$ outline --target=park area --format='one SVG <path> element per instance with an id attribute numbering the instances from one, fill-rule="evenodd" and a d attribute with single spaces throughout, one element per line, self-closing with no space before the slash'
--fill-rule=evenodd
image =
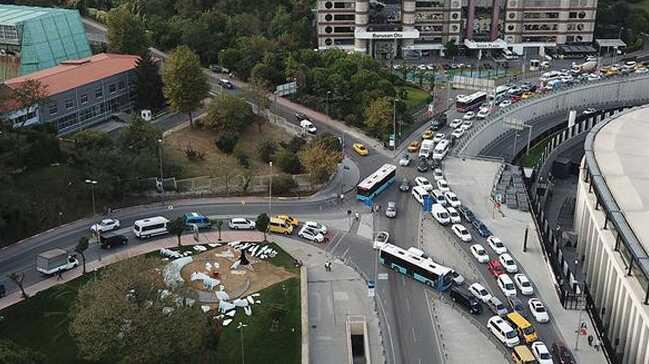
<path id="1" fill-rule="evenodd" d="M 88 324 L 97 324 L 99 334 L 111 336 L 107 342 L 111 345 L 121 337 L 130 342 L 143 337 L 134 337 L 121 326 L 118 335 L 110 335 L 116 317 L 123 315 L 128 318 L 130 301 L 137 291 L 128 287 L 124 295 L 114 294 L 111 286 L 138 287 L 151 283 L 162 303 L 158 305 L 157 298 L 140 309 L 137 320 L 122 320 L 148 333 L 155 332 L 155 328 L 142 329 L 139 317 L 151 315 L 157 319 L 155 326 L 164 326 L 163 320 L 169 319 L 166 330 L 172 329 L 173 335 L 193 336 L 190 316 L 185 323 L 180 313 L 191 309 L 191 314 L 202 316 L 198 322 L 207 322 L 208 331 L 197 330 L 206 337 L 201 349 L 185 356 L 152 361 L 197 363 L 202 362 L 241 363 L 243 346 L 246 363 L 300 363 L 301 352 L 300 275 L 295 260 L 274 243 L 255 243 L 233 242 L 228 244 L 206 244 L 163 250 L 138 257 L 132 257 L 63 284 L 47 289 L 26 300 L 0 311 L 0 341 L 10 340 L 24 352 L 34 353 L 37 363 L 96 363 L 108 361 L 90 359 L 79 340 L 77 319 L 82 316 L 78 306 L 89 304 L 79 296 L 113 293 L 107 301 L 95 302 L 97 317 L 117 306 L 105 322 Z M 128 349 L 117 345 L 119 353 L 109 353 L 112 362 L 131 362 L 136 351 L 157 350 L 155 345 L 163 345 L 165 334 L 143 339 L 154 344 Z M 99 293 L 90 286 L 102 287 L 101 281 L 107 278 L 116 278 Z M 132 272 L 138 276 L 132 283 L 124 272 Z M 168 278 L 176 273 L 180 281 L 171 284 Z M 95 345 L 102 346 L 104 339 L 99 337 Z M 149 311 L 163 306 L 162 313 Z M 144 264 L 129 268 L 135 262 Z"/>

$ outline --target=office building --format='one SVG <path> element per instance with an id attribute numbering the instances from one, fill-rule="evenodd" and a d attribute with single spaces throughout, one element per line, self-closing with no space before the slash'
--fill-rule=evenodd
<path id="1" fill-rule="evenodd" d="M 91 51 L 78 10 L 7 5 L 0 5 L 0 80 L 5 80 L 55 66 L 66 60 L 83 58 L 91 56 Z"/>
<path id="2" fill-rule="evenodd" d="M 641 107 L 618 114 L 596 125 L 587 136 L 578 185 L 575 210 L 575 225 L 577 236 L 577 247 L 586 277 L 584 282 L 592 301 L 594 318 L 602 329 L 603 341 L 615 358 L 613 362 L 626 364 L 649 363 L 649 255 L 649 178 L 649 149 L 645 146 L 649 136 L 649 107 Z"/>
<path id="3" fill-rule="evenodd" d="M 597 4 L 596 0 L 382 0 L 317 0 L 317 29 L 319 49 L 340 48 L 369 54 L 376 58 L 388 59 L 393 57 L 425 55 L 429 53 L 443 54 L 445 45 L 449 40 L 467 48 L 468 52 L 479 56 L 491 50 L 508 48 L 518 54 L 543 54 L 546 48 L 564 44 L 579 43 L 592 44 Z"/>
<path id="4" fill-rule="evenodd" d="M 48 95 L 47 99 L 39 104 L 22 110 L 16 110 L 9 101 L 4 106 L 5 119 L 16 127 L 48 123 L 54 124 L 59 134 L 69 133 L 107 120 L 115 113 L 132 110 L 135 95 L 134 88 L 135 75 L 134 71 L 138 57 L 129 55 L 107 54 L 99 54 L 83 59 L 63 62 L 58 66 L 5 81 L 0 88 L 0 95 L 9 95 L 27 80 L 37 80 L 45 87 Z"/>

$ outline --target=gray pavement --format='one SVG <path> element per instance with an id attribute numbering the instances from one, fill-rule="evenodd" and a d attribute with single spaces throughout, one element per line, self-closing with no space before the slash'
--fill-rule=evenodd
<path id="1" fill-rule="evenodd" d="M 444 163 L 447 180 L 465 206 L 470 207 L 479 219 L 487 225 L 493 234 L 500 237 L 518 264 L 520 270 L 525 273 L 532 282 L 535 289 L 535 296 L 540 298 L 545 304 L 551 316 L 550 324 L 535 325 L 541 339 L 549 345 L 556 341 L 561 341 L 572 350 L 578 363 L 606 363 L 604 355 L 586 344 L 583 336 L 577 350 L 574 350 L 577 340 L 575 332 L 580 320 L 580 311 L 563 309 L 555 290 L 556 283 L 550 267 L 543 254 L 531 215 L 522 211 L 508 209 L 496 210 L 489 198 L 491 187 L 499 165 L 497 162 L 469 159 L 448 158 Z M 525 228 L 529 228 L 527 251 L 522 251 Z M 589 329 L 593 326 L 586 314 L 582 317 Z M 487 281 L 494 292 L 493 278 Z"/>

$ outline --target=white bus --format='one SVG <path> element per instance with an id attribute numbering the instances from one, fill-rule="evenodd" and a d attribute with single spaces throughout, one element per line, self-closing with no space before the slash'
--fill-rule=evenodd
<path id="1" fill-rule="evenodd" d="M 156 216 L 158 217 L 153 217 L 135 221 L 133 227 L 133 232 L 136 237 L 140 239 L 144 239 L 152 236 L 159 235 L 168 234 L 167 225 L 170 221 L 166 218 L 161 216 Z"/>
<path id="2" fill-rule="evenodd" d="M 508 95 L 508 90 L 509 92 L 510 87 L 505 85 L 501 85 L 496 87 L 493 93 L 488 96 L 489 101 L 493 101 L 495 103 L 499 103 L 505 99 Z"/>
<path id="3" fill-rule="evenodd" d="M 466 95 L 461 97 L 456 97 L 456 111 L 461 112 L 473 111 L 479 109 L 480 105 L 487 100 L 487 93 L 483 91 L 479 91 L 470 95 Z"/>
<path id="4" fill-rule="evenodd" d="M 433 151 L 433 152 L 432 156 L 433 160 L 441 160 L 445 157 L 448 152 L 450 148 L 450 144 L 449 140 L 445 139 L 438 143 Z"/>
<path id="5" fill-rule="evenodd" d="M 385 164 L 371 175 L 365 178 L 362 182 L 357 185 L 357 199 L 364 202 L 369 207 L 372 203 L 374 198 L 392 184 L 395 180 L 397 167 L 391 164 Z"/>
<path id="6" fill-rule="evenodd" d="M 450 268 L 437 264 L 433 260 L 418 249 L 410 249 L 406 250 L 391 244 L 387 243 L 381 247 L 379 257 L 379 262 L 394 270 L 412 278 L 420 282 L 435 288 L 440 291 L 444 291 L 450 288 L 453 282 Z"/>

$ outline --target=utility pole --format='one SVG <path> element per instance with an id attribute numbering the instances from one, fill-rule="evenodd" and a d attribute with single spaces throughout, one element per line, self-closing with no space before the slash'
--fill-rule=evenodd
<path id="1" fill-rule="evenodd" d="M 396 104 L 399 100 L 398 98 L 394 98 L 393 101 L 393 152 L 397 153 L 396 152 L 396 139 L 397 141 L 396 132 Z"/>
<path id="2" fill-rule="evenodd" d="M 270 168 L 269 183 L 269 195 L 268 206 L 269 218 L 272 214 L 271 212 L 272 210 L 272 176 L 273 170 L 272 172 L 272 167 L 273 165 L 271 160 L 269 163 Z"/>
<path id="3" fill-rule="evenodd" d="M 327 91 L 327 96 L 326 113 L 328 117 L 330 114 L 330 101 L 331 91 Z"/>
<path id="4" fill-rule="evenodd" d="M 159 160 L 160 180 L 160 187 L 161 193 L 164 193 L 164 188 L 163 167 L 163 159 L 162 146 L 163 140 L 161 139 L 157 139 L 158 144 Z"/>
<path id="5" fill-rule="evenodd" d="M 87 179 L 86 178 L 85 183 L 90 185 L 91 189 L 92 206 L 93 216 L 96 216 L 96 208 L 95 199 L 94 186 L 99 183 L 97 182 L 99 181 Z"/>
<path id="6" fill-rule="evenodd" d="M 244 331 L 243 329 L 249 325 L 242 323 L 244 322 L 239 322 L 238 327 L 236 328 L 240 330 L 241 350 L 241 363 L 244 364 L 245 364 L 245 360 L 244 341 Z"/>

